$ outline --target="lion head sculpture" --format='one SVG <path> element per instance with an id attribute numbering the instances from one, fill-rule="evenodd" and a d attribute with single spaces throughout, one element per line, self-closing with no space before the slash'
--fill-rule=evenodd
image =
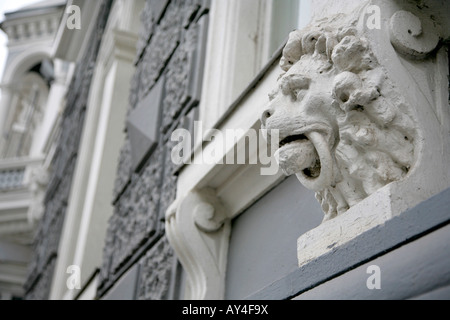
<path id="1" fill-rule="evenodd" d="M 279 77 L 277 89 L 269 95 L 270 103 L 261 116 L 262 127 L 269 131 L 279 129 L 279 145 L 275 155 L 280 167 L 286 175 L 295 174 L 304 186 L 316 192 L 316 197 L 325 213 L 325 220 L 335 217 L 387 184 L 404 178 L 412 169 L 415 162 L 415 145 L 418 139 L 415 122 L 406 103 L 389 80 L 370 49 L 368 41 L 359 35 L 355 27 L 335 28 L 327 23 L 292 32 L 284 49 L 280 65 L 285 72 Z"/>

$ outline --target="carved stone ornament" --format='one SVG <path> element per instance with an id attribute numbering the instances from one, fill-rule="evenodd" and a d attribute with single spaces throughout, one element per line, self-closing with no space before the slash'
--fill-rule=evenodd
<path id="1" fill-rule="evenodd" d="M 35 223 L 41 219 L 44 213 L 45 209 L 43 204 L 45 196 L 46 189 L 49 181 L 49 175 L 47 170 L 43 166 L 39 166 L 32 169 L 31 171 L 30 186 L 30 190 L 32 194 L 32 201 L 30 205 L 28 212 L 28 219 L 31 223 Z"/>
<path id="2" fill-rule="evenodd" d="M 223 299 L 225 291 L 225 275 L 230 229 L 230 220 L 227 216 L 225 209 L 216 196 L 213 189 L 204 189 L 200 191 L 192 191 L 181 201 L 175 201 L 168 209 L 166 213 L 166 234 L 180 261 L 187 275 L 187 286 L 185 299 L 202 300 L 210 300 Z"/>
<path id="3" fill-rule="evenodd" d="M 421 20 L 411 12 L 402 10 L 397 12 L 391 17 L 389 27 L 391 43 L 398 52 L 412 59 L 423 59 L 438 46 L 440 39 L 438 35 L 429 28 L 424 28 Z"/>
<path id="4" fill-rule="evenodd" d="M 277 88 L 270 95 L 270 103 L 261 116 L 262 127 L 269 130 L 278 129 L 280 140 L 275 156 L 285 175 L 295 174 L 304 186 L 316 192 L 316 197 L 325 213 L 325 221 L 334 218 L 387 184 L 406 178 L 415 165 L 419 133 L 411 108 L 389 79 L 386 72 L 376 59 L 366 39 L 356 31 L 355 23 L 337 24 L 335 19 L 323 19 L 318 24 L 291 33 L 280 63 L 284 73 L 279 78 Z M 402 42 L 401 35 L 393 34 L 398 43 Z"/>

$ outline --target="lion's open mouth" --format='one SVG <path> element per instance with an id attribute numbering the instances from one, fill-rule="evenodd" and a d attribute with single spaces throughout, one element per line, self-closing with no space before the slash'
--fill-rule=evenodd
<path id="1" fill-rule="evenodd" d="M 309 132 L 307 133 L 290 135 L 280 140 L 279 144 L 279 148 L 274 155 L 280 167 L 286 175 L 296 174 L 303 184 L 309 188 L 316 191 L 321 190 L 331 182 L 332 174 L 332 161 L 328 149 L 328 145 L 324 136 L 317 132 Z"/>
<path id="2" fill-rule="evenodd" d="M 295 135 L 289 136 L 285 138 L 279 142 L 279 148 L 283 147 L 285 145 L 295 141 L 306 140 L 307 140 L 307 137 L 303 134 L 299 134 Z"/>
<path id="3" fill-rule="evenodd" d="M 317 170 L 317 166 L 320 165 L 320 161 L 314 146 L 305 134 L 294 134 L 286 137 L 279 142 L 279 148 L 275 155 L 280 166 L 286 175 L 292 175 L 304 171 L 312 176 Z"/>

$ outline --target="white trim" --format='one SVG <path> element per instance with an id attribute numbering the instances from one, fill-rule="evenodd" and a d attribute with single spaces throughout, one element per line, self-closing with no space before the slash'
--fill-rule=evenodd
<path id="1" fill-rule="evenodd" d="M 267 7 L 266 0 L 226 0 L 213 0 L 211 5 L 209 31 L 207 42 L 204 79 L 200 107 L 200 118 L 204 125 L 204 129 L 211 128 L 214 124 L 262 68 L 263 63 L 268 59 L 268 55 L 264 54 L 267 43 L 258 39 L 266 39 L 265 19 Z"/>
<path id="2" fill-rule="evenodd" d="M 204 131 L 211 128 L 220 118 L 234 101 L 250 83 L 271 57 L 274 52 L 270 52 L 272 34 L 271 29 L 277 27 L 273 25 L 273 12 L 275 3 L 281 0 L 229 0 L 225 1 L 219 0 L 213 0 L 211 5 L 209 31 L 207 42 L 204 79 L 203 80 L 202 95 L 199 108 Z M 308 22 L 310 16 L 311 0 L 299 0 L 299 8 L 302 12 L 298 18 L 298 23 L 302 25 Z"/>
<path id="3" fill-rule="evenodd" d="M 3 80 L 3 85 L 10 86 L 14 85 L 16 81 L 32 67 L 39 62 L 51 56 L 51 48 L 47 44 L 43 43 L 42 44 L 30 47 L 28 47 L 26 51 L 24 51 L 18 55 L 13 57 L 12 60 L 8 60 L 8 64 L 4 71 Z"/>
<path id="4" fill-rule="evenodd" d="M 113 187 L 121 143 L 124 139 L 124 128 L 130 82 L 134 68 L 133 63 L 138 30 L 133 30 L 136 25 L 132 20 L 143 7 L 143 1 L 128 1 L 122 0 L 114 2 L 104 33 L 90 90 L 87 106 L 87 112 L 71 189 L 67 211 L 59 247 L 59 252 L 49 299 L 73 299 L 77 292 L 68 290 L 66 286 L 66 268 L 70 265 L 80 265 L 82 285 L 87 280 L 86 276 L 101 263 L 103 243 L 106 233 L 108 217 L 113 213 L 112 203 Z"/>
<path id="5" fill-rule="evenodd" d="M 245 98 L 236 106 L 235 111 L 226 120 L 221 123 L 217 129 L 233 129 L 247 131 L 251 129 L 259 130 L 260 126 L 259 115 L 263 110 L 269 101 L 267 92 L 270 92 L 275 85 L 279 73 L 277 60 L 260 81 L 258 86 L 251 90 Z M 219 187 L 224 190 L 229 183 L 227 181 L 232 174 L 238 172 L 246 165 L 238 165 L 226 167 L 219 165 L 210 165 L 206 164 L 200 165 L 192 164 L 194 165 L 186 165 L 181 172 L 178 180 L 177 193 L 181 198 L 191 190 L 198 187 L 205 187 L 215 179 L 222 177 L 221 183 L 216 182 L 217 186 L 213 186 L 214 188 Z M 210 143 L 202 148 L 204 153 L 207 153 L 214 148 L 214 144 Z M 200 150 L 199 143 L 193 153 L 199 157 Z M 228 152 L 235 146 L 229 146 Z M 259 168 L 256 173 L 259 175 Z"/>
<path id="6" fill-rule="evenodd" d="M 32 165 L 38 165 L 42 163 L 44 159 L 44 157 L 39 157 L 31 158 L 27 157 L 25 158 L 1 159 L 0 162 L 0 170 L 15 169 L 21 168 L 25 169 L 27 166 Z"/>

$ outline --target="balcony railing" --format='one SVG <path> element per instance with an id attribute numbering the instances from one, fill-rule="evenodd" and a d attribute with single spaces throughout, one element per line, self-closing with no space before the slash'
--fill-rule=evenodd
<path id="1" fill-rule="evenodd" d="M 0 159 L 0 192 L 5 192 L 12 191 L 24 188 L 28 185 L 27 176 L 30 171 L 30 169 L 42 163 L 43 160 L 38 158 L 16 158 L 12 159 Z"/>

